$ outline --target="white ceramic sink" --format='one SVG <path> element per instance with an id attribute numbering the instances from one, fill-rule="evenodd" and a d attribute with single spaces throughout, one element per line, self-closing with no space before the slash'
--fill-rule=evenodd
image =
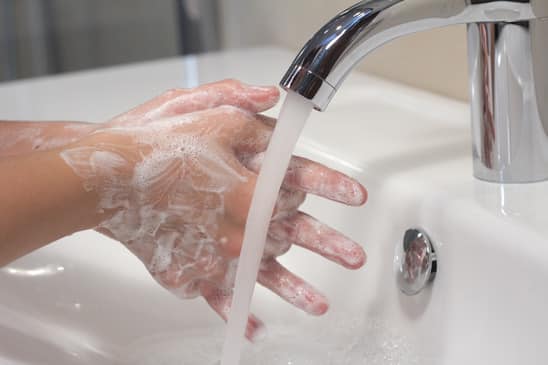
<path id="1" fill-rule="evenodd" d="M 468 108 L 465 104 L 356 73 L 350 77 L 326 113 L 313 113 L 296 151 L 359 178 L 369 188 L 370 200 L 364 208 L 350 208 L 309 197 L 304 209 L 363 244 L 368 253 L 368 265 L 358 272 L 349 272 L 297 248 L 292 250 L 281 260 L 299 274 L 307 278 L 331 298 L 331 312 L 323 318 L 308 317 L 262 289 L 257 290 L 253 305 L 255 311 L 272 329 L 260 345 L 245 349 L 249 364 L 431 364 L 435 365 L 488 364 L 545 364 L 548 360 L 548 311 L 548 184 L 501 186 L 473 180 Z M 211 355 L 217 353 L 224 326 L 201 300 L 181 301 L 167 293 L 151 279 L 139 262 L 119 244 L 89 230 L 63 239 L 0 270 L 0 364 L 211 364 Z M 0 108 L 3 119 L 45 119 L 104 120 L 170 87 L 185 87 L 232 76 L 251 83 L 268 84 L 277 82 L 294 54 L 272 47 L 181 59 L 175 59 L 0 85 Z M 431 287 L 411 298 L 400 293 L 396 285 L 393 264 L 394 250 L 407 228 L 423 227 L 434 241 L 438 257 L 438 273 Z"/>

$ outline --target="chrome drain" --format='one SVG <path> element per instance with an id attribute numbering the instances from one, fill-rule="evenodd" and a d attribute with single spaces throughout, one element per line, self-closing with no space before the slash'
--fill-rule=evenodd
<path id="1" fill-rule="evenodd" d="M 409 229 L 405 232 L 402 243 L 397 245 L 394 261 L 396 272 L 397 285 L 404 294 L 411 296 L 416 295 L 422 291 L 428 284 L 434 280 L 437 270 L 437 260 L 434 247 L 428 235 L 421 229 L 413 228 L 415 229 Z"/>

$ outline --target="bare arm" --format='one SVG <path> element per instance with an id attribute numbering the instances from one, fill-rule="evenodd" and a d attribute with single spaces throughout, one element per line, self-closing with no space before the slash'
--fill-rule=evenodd
<path id="1" fill-rule="evenodd" d="M 97 126 L 91 123 L 75 122 L 60 122 L 56 121 L 48 122 L 30 122 L 0 121 L 0 157 L 13 156 L 36 151 L 42 151 L 56 148 L 71 143 L 88 134 Z"/>
<path id="2" fill-rule="evenodd" d="M 81 181 L 63 161 L 56 150 L 53 150 L 0 158 L 0 170 L 2 174 L 0 181 L 0 248 L 0 266 L 4 265 L 15 259 L 24 255 L 57 239 L 83 229 L 91 228 L 97 225 L 101 218 L 96 211 L 98 199 L 95 193 L 85 191 Z"/>

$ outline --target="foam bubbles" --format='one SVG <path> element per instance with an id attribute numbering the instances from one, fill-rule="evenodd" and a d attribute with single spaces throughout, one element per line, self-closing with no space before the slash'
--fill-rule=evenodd
<path id="1" fill-rule="evenodd" d="M 176 290 L 178 296 L 188 298 L 199 295 L 197 281 L 215 276 L 220 277 L 219 272 L 231 258 L 223 258 L 217 251 L 215 239 L 219 218 L 225 214 L 224 193 L 238 183 L 246 180 L 245 176 L 239 175 L 238 166 L 231 163 L 232 154 L 221 143 L 227 132 L 217 120 L 205 112 L 156 120 L 145 124 L 126 125 L 119 121 L 97 132 L 104 136 L 104 140 L 92 146 L 74 147 L 61 152 L 61 156 L 76 173 L 84 179 L 83 184 L 90 190 L 98 190 L 100 200 L 97 211 L 117 210 L 111 217 L 100 223 L 99 227 L 109 232 L 112 237 L 121 241 L 140 258 L 158 281 L 171 290 L 173 285 L 183 285 Z M 231 282 L 216 283 L 231 286 Z"/>

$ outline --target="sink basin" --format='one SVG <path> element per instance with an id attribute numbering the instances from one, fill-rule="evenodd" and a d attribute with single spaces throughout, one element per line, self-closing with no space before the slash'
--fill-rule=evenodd
<path id="1" fill-rule="evenodd" d="M 545 307 L 548 302 L 548 183 L 500 186 L 473 179 L 468 105 L 363 74 L 352 74 L 326 113 L 313 113 L 295 151 L 355 176 L 367 186 L 371 197 L 366 207 L 350 208 L 309 196 L 303 209 L 360 242 L 368 253 L 368 265 L 357 272 L 348 271 L 295 247 L 280 261 L 321 289 L 332 300 L 329 314 L 319 318 L 304 315 L 262 288 L 256 290 L 252 310 L 267 323 L 269 330 L 257 345 L 246 347 L 243 359 L 250 364 L 452 364 L 542 364 L 548 356 L 548 316 Z M 116 242 L 89 230 L 62 239 L 0 270 L 0 364 L 215 364 L 225 327 L 201 299 L 180 301 L 155 283 L 138 260 Z M 171 87 L 185 87 L 232 76 L 258 85 L 276 83 L 293 57 L 293 52 L 269 47 L 145 63 L 0 85 L 0 104 L 4 119 L 46 119 L 103 120 Z M 438 259 L 438 272 L 433 283 L 416 296 L 405 296 L 396 285 L 393 253 L 408 228 L 423 228 L 433 241 Z"/>

